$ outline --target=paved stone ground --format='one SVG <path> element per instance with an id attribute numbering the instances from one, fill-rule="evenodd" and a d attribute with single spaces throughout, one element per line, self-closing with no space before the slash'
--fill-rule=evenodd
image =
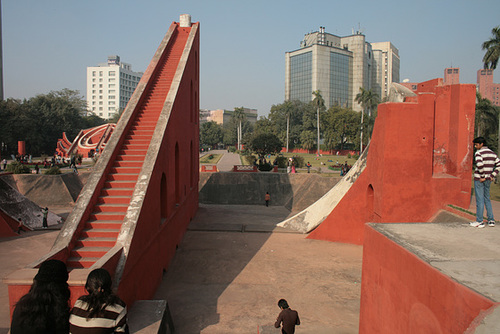
<path id="1" fill-rule="evenodd" d="M 251 206 L 215 206 L 203 205 L 192 223 L 177 253 L 154 298 L 168 300 L 176 329 L 181 333 L 258 333 L 277 333 L 272 326 L 279 312 L 277 301 L 281 298 L 287 299 L 292 307 L 299 312 L 302 324 L 297 330 L 298 333 L 358 333 L 362 250 L 361 246 L 334 243 L 306 239 L 304 234 L 286 233 L 282 230 L 274 229 L 274 233 L 268 233 L 287 211 L 276 208 L 265 221 L 254 218 L 263 216 L 263 211 L 270 208 Z M 216 230 L 210 227 L 214 217 L 218 221 Z M 251 232 L 247 229 L 242 232 L 242 226 L 252 226 Z"/>

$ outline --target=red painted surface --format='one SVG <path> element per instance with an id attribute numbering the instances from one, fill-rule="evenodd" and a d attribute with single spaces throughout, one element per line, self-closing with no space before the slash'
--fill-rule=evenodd
<path id="1" fill-rule="evenodd" d="M 456 282 L 374 229 L 370 225 L 366 225 L 363 252 L 363 261 L 359 334 L 365 334 L 381 333 L 385 334 L 416 333 L 428 334 L 441 333 L 464 333 L 475 318 L 483 311 L 495 307 L 495 303 L 489 299 Z"/>
<path id="2" fill-rule="evenodd" d="M 0 210 L 0 237 L 10 237 L 19 236 L 14 232 L 18 230 L 17 229 L 18 223 L 8 215 L 4 213 L 4 212 Z"/>
<path id="3" fill-rule="evenodd" d="M 310 233 L 309 238 L 362 244 L 364 227 L 365 222 L 426 222 L 439 210 L 450 204 L 465 208 L 469 206 L 471 191 L 472 145 L 474 124 L 475 100 L 475 85 L 442 85 L 442 78 L 418 84 L 418 96 L 405 103 L 386 103 L 379 105 L 377 117 L 368 154 L 366 167 L 347 193 L 320 226 Z"/>
<path id="4" fill-rule="evenodd" d="M 195 23 L 190 27 L 181 27 L 174 21 L 166 35 L 171 37 L 160 46 L 139 84 L 145 89 L 135 107 L 126 109 L 131 115 L 110 154 L 111 158 L 104 167 L 102 176 L 96 176 L 95 191 L 89 193 L 88 205 L 79 209 L 82 218 L 78 223 L 68 246 L 50 258 L 59 258 L 74 270 L 95 266 L 105 253 L 106 262 L 102 265 L 114 276 L 118 294 L 130 307 L 135 300 L 152 298 L 164 272 L 168 267 L 191 219 L 195 216 L 198 206 L 199 158 L 199 129 L 198 125 L 199 95 L 199 24 Z M 11 307 L 30 288 L 13 281 L 9 288 Z M 70 284 L 72 300 L 83 294 L 82 286 Z M 137 217 L 126 219 L 125 215 L 130 205 L 134 213 L 139 212 Z M 146 182 L 137 178 L 143 169 L 148 171 Z M 117 243 L 119 231 L 126 231 L 124 239 Z M 166 126 L 165 131 L 156 131 L 159 123 Z M 173 102 L 168 102 L 167 96 L 174 96 Z M 122 224 L 125 220 L 130 224 L 124 228 Z M 139 194 L 133 192 L 139 187 Z M 182 58 L 186 51 L 187 58 Z M 135 197 L 132 203 L 132 193 Z"/>
<path id="5" fill-rule="evenodd" d="M 217 165 L 201 165 L 201 170 L 199 171 L 204 172 L 218 172 L 217 167 Z"/>
<path id="6" fill-rule="evenodd" d="M 353 155 L 359 154 L 359 151 L 351 150 L 320 150 L 320 154 L 325 155 L 342 155 L 347 156 L 348 154 Z M 296 148 L 292 149 L 288 149 L 288 153 L 299 153 L 312 154 L 316 154 L 317 150 L 316 149 L 308 150 Z M 286 147 L 282 147 L 281 153 L 285 153 L 286 151 Z"/>
<path id="7" fill-rule="evenodd" d="M 25 145 L 25 141 L 18 141 L 18 153 L 21 155 L 25 155 L 26 153 Z"/>
<path id="8" fill-rule="evenodd" d="M 69 157 L 73 154 L 81 154 L 85 157 L 91 157 L 96 150 L 102 152 L 106 145 L 112 133 L 116 127 L 115 123 L 110 123 L 79 131 L 80 132 L 72 143 L 67 137 L 65 131 L 62 138 L 58 140 L 57 145 L 56 152 L 63 157 Z"/>

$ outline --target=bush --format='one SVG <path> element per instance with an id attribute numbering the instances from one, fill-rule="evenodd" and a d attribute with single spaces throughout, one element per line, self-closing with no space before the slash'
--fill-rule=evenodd
<path id="1" fill-rule="evenodd" d="M 287 166 L 287 158 L 283 156 L 278 156 L 276 159 L 278 164 L 278 168 L 286 168 Z"/>
<path id="2" fill-rule="evenodd" d="M 235 153 L 236 151 L 236 147 L 234 146 L 230 146 L 229 145 L 228 150 L 230 153 Z"/>
<path id="3" fill-rule="evenodd" d="M 270 171 L 274 168 L 273 167 L 270 163 L 265 163 L 258 166 L 259 171 Z"/>
<path id="4" fill-rule="evenodd" d="M 305 165 L 304 161 L 304 157 L 300 156 L 296 156 L 292 158 L 295 163 L 295 167 L 298 168 L 303 168 Z"/>
<path id="5" fill-rule="evenodd" d="M 44 173 L 44 174 L 49 175 L 56 175 L 61 174 L 60 168 L 58 166 L 55 166 L 51 167 L 47 170 Z"/>
<path id="6" fill-rule="evenodd" d="M 17 161 L 15 161 L 7 165 L 7 171 L 11 172 L 15 174 L 27 174 L 31 173 L 31 169 L 27 166 Z"/>
<path id="7" fill-rule="evenodd" d="M 351 158 L 351 154 L 349 153 L 348 152 L 347 158 Z"/>

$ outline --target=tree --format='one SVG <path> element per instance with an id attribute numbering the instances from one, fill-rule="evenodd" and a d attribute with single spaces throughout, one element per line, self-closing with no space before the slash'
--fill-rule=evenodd
<path id="1" fill-rule="evenodd" d="M 85 115 L 88 109 L 87 102 L 83 96 L 81 96 L 78 90 L 72 90 L 65 88 L 59 91 L 52 91 L 47 94 L 48 96 L 56 98 L 60 98 L 70 103 L 73 107 L 77 109 L 80 115 Z"/>
<path id="2" fill-rule="evenodd" d="M 280 152 L 282 148 L 282 143 L 276 135 L 269 133 L 262 133 L 253 136 L 248 144 L 248 148 L 253 152 L 257 154 L 261 157 L 270 154 L 275 154 Z"/>
<path id="3" fill-rule="evenodd" d="M 275 128 L 272 123 L 270 119 L 264 116 L 261 116 L 256 122 L 254 126 L 254 134 L 276 134 Z"/>
<path id="4" fill-rule="evenodd" d="M 17 154 L 17 141 L 25 141 L 27 153 L 35 155 L 44 154 L 52 154 L 56 148 L 57 140 L 61 137 L 63 132 L 67 133 L 69 139 L 73 138 L 83 129 L 104 123 L 103 119 L 87 118 L 82 116 L 85 110 L 86 102 L 79 96 L 78 91 L 64 89 L 60 91 L 53 91 L 47 94 L 38 95 L 28 100 L 20 100 L 8 99 L 0 102 L 0 142 L 2 154 Z"/>
<path id="5" fill-rule="evenodd" d="M 213 121 L 212 121 L 201 124 L 200 131 L 200 142 L 202 145 L 206 145 L 213 148 L 218 144 L 222 142 L 223 136 L 222 126 Z"/>
<path id="6" fill-rule="evenodd" d="M 496 69 L 500 55 L 500 25 L 492 29 L 492 34 L 491 38 L 487 41 L 483 42 L 482 47 L 483 50 L 487 50 L 483 58 L 484 68 L 487 69 Z"/>
<path id="7" fill-rule="evenodd" d="M 241 142 L 242 136 L 242 121 L 246 119 L 246 116 L 244 112 L 244 108 L 242 107 L 238 108 L 235 108 L 233 115 L 233 117 L 236 121 L 238 125 L 237 135 L 238 143 L 238 148 L 236 149 L 240 150 L 242 149 Z"/>
<path id="8" fill-rule="evenodd" d="M 367 113 L 370 117 L 373 109 L 374 110 L 380 102 L 379 96 L 371 90 L 367 90 L 360 86 L 360 92 L 356 95 L 355 100 L 362 106 L 363 110 L 361 114 L 361 119 L 360 142 L 360 153 L 363 149 L 363 134 L 364 114 Z"/>
<path id="9" fill-rule="evenodd" d="M 309 130 L 303 130 L 301 134 L 301 140 L 302 148 L 309 151 L 313 149 L 316 142 L 315 141 L 315 135 L 313 131 Z"/>
<path id="10" fill-rule="evenodd" d="M 325 125 L 324 127 L 326 130 L 324 135 L 325 139 L 325 143 L 330 150 L 338 147 L 343 150 L 346 143 L 356 143 L 359 137 L 358 136 L 360 130 L 359 126 L 360 118 L 360 114 L 352 110 L 338 106 L 334 106 L 327 111 L 325 117 Z"/>
<path id="11" fill-rule="evenodd" d="M 320 89 L 315 91 L 311 93 L 315 96 L 312 102 L 315 107 L 317 111 L 317 155 L 321 154 L 320 153 L 320 111 L 322 111 L 325 109 L 325 105 L 324 100 L 322 97 Z"/>
<path id="12" fill-rule="evenodd" d="M 303 116 L 306 111 L 312 107 L 307 103 L 296 100 L 293 101 L 286 101 L 281 104 L 275 105 L 272 106 L 269 114 L 269 118 L 274 128 L 274 133 L 279 137 L 281 141 L 288 144 L 288 149 L 292 148 L 300 143 L 300 134 L 303 130 Z"/>

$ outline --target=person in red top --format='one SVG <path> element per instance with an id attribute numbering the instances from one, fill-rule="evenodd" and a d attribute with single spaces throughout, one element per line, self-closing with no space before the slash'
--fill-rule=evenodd
<path id="1" fill-rule="evenodd" d="M 269 206 L 270 196 L 269 192 L 266 192 L 265 197 L 265 204 L 267 208 Z"/>
<path id="2" fill-rule="evenodd" d="M 282 310 L 279 315 L 275 323 L 275 328 L 279 328 L 282 323 L 282 334 L 295 334 L 295 325 L 300 325 L 300 320 L 297 311 L 290 309 L 288 304 L 285 299 L 279 299 L 278 304 L 279 308 Z"/>

